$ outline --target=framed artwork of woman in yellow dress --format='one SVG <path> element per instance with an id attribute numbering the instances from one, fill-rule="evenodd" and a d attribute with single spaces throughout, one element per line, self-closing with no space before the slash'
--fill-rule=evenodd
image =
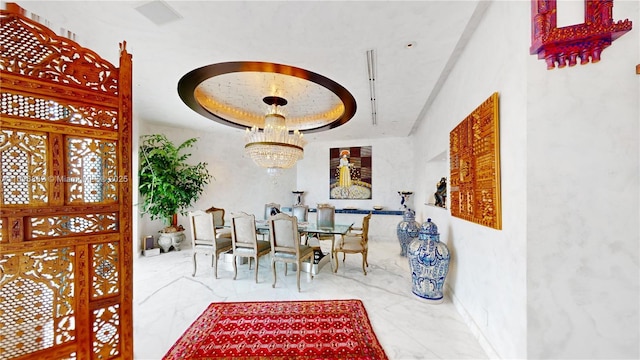
<path id="1" fill-rule="evenodd" d="M 330 199 L 371 199 L 372 192 L 371 171 L 371 146 L 365 146 L 361 147 L 352 147 L 330 148 Z"/>

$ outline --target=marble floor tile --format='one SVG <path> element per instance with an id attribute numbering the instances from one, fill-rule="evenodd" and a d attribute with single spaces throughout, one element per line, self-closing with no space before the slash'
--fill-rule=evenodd
<path id="1" fill-rule="evenodd" d="M 382 346 L 390 359 L 486 359 L 487 356 L 448 298 L 441 304 L 430 304 L 411 293 L 411 275 L 407 259 L 399 256 L 399 244 L 390 242 L 370 242 L 368 271 L 366 277 L 362 272 L 360 255 L 347 255 L 346 262 L 341 262 L 337 273 L 333 273 L 329 263 L 312 279 L 307 273 L 301 273 L 301 292 L 297 292 L 295 271 L 290 268 L 286 277 L 281 263 L 277 269 L 278 281 L 275 288 L 271 286 L 273 278 L 271 273 L 269 256 L 261 257 L 259 265 L 259 283 L 255 283 L 253 269 L 249 270 L 247 264 L 239 265 L 237 279 L 233 281 L 233 271 L 230 263 L 219 262 L 218 279 L 214 279 L 210 257 L 198 254 L 198 269 L 196 276 L 192 277 L 192 254 L 185 243 L 183 251 L 173 251 L 153 257 L 141 257 L 134 260 L 134 358 L 143 360 L 160 359 L 189 326 L 205 309 L 211 302 L 236 301 L 256 301 L 342 299 L 359 299 L 363 301 L 373 327 Z"/>

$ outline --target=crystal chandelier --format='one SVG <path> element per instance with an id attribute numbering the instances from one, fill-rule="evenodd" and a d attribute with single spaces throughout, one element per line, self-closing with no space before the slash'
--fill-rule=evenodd
<path id="1" fill-rule="evenodd" d="M 257 165 L 266 168 L 269 174 L 276 175 L 282 169 L 287 169 L 292 167 L 299 160 L 303 158 L 303 148 L 306 143 L 302 133 L 296 130 L 291 134 L 286 126 L 285 117 L 277 112 L 277 107 L 287 105 L 287 100 L 283 98 L 275 96 L 269 96 L 262 99 L 266 104 L 271 106 L 271 112 L 265 116 L 265 125 L 263 131 L 254 125 L 251 129 L 247 128 L 245 135 L 245 151 Z"/>

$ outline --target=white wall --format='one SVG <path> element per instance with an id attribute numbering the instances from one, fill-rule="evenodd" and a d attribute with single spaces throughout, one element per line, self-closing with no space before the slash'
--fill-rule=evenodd
<path id="1" fill-rule="evenodd" d="M 530 42 L 529 23 L 530 2 L 493 2 L 415 136 L 415 153 L 423 155 L 425 172 L 429 169 L 427 162 L 448 146 L 448 132 L 494 90 L 500 93 L 501 170 L 503 230 L 497 231 L 451 217 L 448 211 L 427 206 L 419 210 L 420 218 L 432 217 L 452 251 L 452 269 L 447 281 L 463 311 L 482 338 L 501 358 L 564 359 L 639 358 L 639 228 L 639 122 L 640 78 L 633 73 L 640 56 L 637 25 L 640 19 L 638 2 L 617 0 L 614 9 L 615 20 L 630 18 L 636 27 L 604 51 L 600 63 L 548 71 L 544 62 L 527 53 Z M 416 195 L 426 199 L 434 185 L 428 182 Z M 434 176 L 423 172 L 415 180 Z"/>
<path id="2" fill-rule="evenodd" d="M 488 354 L 505 358 L 526 358 L 526 352 L 526 190 L 526 78 L 523 74 L 528 56 L 529 36 L 528 21 L 531 3 L 525 2 L 492 2 L 486 11 L 482 20 L 415 135 L 413 152 L 420 155 L 416 184 L 418 188 L 417 198 L 425 202 L 435 190 L 435 182 L 442 176 L 448 176 L 448 165 L 445 174 L 431 172 L 440 171 L 430 163 L 444 151 L 449 152 L 449 132 L 494 92 L 499 92 L 500 145 L 503 230 L 497 230 L 452 217 L 449 210 L 423 205 L 418 207 L 418 217 L 423 221 L 429 217 L 438 225 L 442 241 L 448 244 L 452 257 L 447 283 L 461 312 L 468 318 L 468 324 L 478 335 Z"/>
<path id="3" fill-rule="evenodd" d="M 255 214 L 257 219 L 262 219 L 264 211 L 264 204 L 271 202 L 279 203 L 284 206 L 289 205 L 293 202 L 293 195 L 291 191 L 296 189 L 296 172 L 295 168 L 283 171 L 275 180 L 267 175 L 266 170 L 258 167 L 253 161 L 244 155 L 244 134 L 242 130 L 230 129 L 203 131 L 195 131 L 190 129 L 170 127 L 151 123 L 142 123 L 139 135 L 148 134 L 163 133 L 177 144 L 193 137 L 200 138 L 192 150 L 192 155 L 189 160 L 194 164 L 201 161 L 209 163 L 207 167 L 211 175 L 215 177 L 207 186 L 201 198 L 194 205 L 193 209 L 205 209 L 214 206 L 225 209 L 227 219 L 231 212 L 242 211 Z M 163 227 L 161 220 L 151 221 L 148 215 L 144 215 L 139 221 L 138 230 L 138 240 L 148 234 L 157 236 L 157 231 Z M 186 217 L 179 215 L 179 223 L 186 227 L 187 223 Z M 183 244 L 182 247 L 187 248 L 190 244 Z"/>
<path id="4" fill-rule="evenodd" d="M 386 138 L 384 139 L 356 140 L 347 142 L 343 141 L 327 141 L 323 142 L 309 141 L 305 148 L 305 157 L 297 164 L 297 189 L 304 191 L 303 202 L 313 208 L 319 203 L 329 203 L 335 205 L 339 209 L 347 207 L 355 207 L 359 209 L 373 210 L 373 205 L 382 205 L 387 210 L 400 210 L 400 197 L 397 191 L 412 190 L 415 165 L 414 155 L 411 149 L 411 138 Z M 349 146 L 372 146 L 372 200 L 355 200 L 329 199 L 329 149 Z M 402 220 L 402 216 L 392 215 L 373 215 L 370 224 L 371 241 L 397 241 L 396 226 Z M 351 222 L 360 223 L 364 215 L 337 214 L 336 222 Z"/>
<path id="5" fill-rule="evenodd" d="M 635 67 L 640 61 L 640 15 L 639 2 L 615 0 L 614 5 L 614 20 L 633 20 L 633 30 L 614 41 L 612 45 L 604 50 L 599 63 L 547 71 L 544 62 L 532 56 L 527 63 L 529 96 L 527 130 L 528 140 L 528 177 L 527 196 L 528 212 L 527 253 L 528 341 L 530 358 L 598 359 L 625 358 L 640 359 L 639 234 L 639 131 L 640 75 L 635 75 Z"/>

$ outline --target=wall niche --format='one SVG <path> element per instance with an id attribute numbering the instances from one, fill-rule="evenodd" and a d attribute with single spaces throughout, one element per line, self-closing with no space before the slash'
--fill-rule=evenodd
<path id="1" fill-rule="evenodd" d="M 425 174 L 424 178 L 426 191 L 427 197 L 426 195 L 425 205 L 427 205 L 442 208 L 449 208 L 449 187 L 448 183 L 449 165 L 447 153 L 446 149 L 429 160 L 425 166 Z M 443 177 L 446 188 L 444 192 L 444 197 L 442 200 L 442 205 L 438 200 L 436 194 L 440 183 Z M 442 190 L 441 192 L 438 194 L 442 194 Z"/>

